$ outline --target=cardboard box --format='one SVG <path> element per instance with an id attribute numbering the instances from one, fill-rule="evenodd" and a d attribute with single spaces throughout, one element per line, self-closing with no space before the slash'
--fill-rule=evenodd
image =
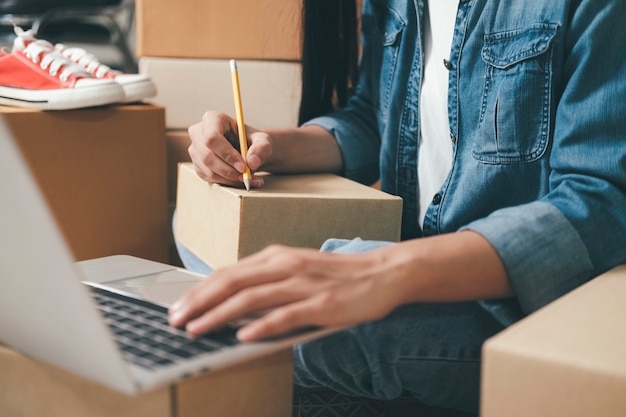
<path id="1" fill-rule="evenodd" d="M 301 0 L 231 0 L 227 1 L 215 0 L 182 0 L 178 1 L 158 0 L 136 0 L 136 32 L 138 56 L 194 58 L 253 59 L 288 60 L 299 60 L 301 55 L 300 47 L 301 33 Z"/>
<path id="2" fill-rule="evenodd" d="M 626 315 L 626 264 L 606 273 L 571 292 L 488 340 L 484 346 L 483 359 L 481 417 L 552 417 L 556 416 L 579 417 L 599 416 L 608 417 L 626 417 L 626 334 L 624 323 Z"/>
<path id="3" fill-rule="evenodd" d="M 172 129 L 186 129 L 191 125 L 199 122 L 207 110 L 221 111 L 234 117 L 235 112 L 230 69 L 228 60 L 212 59 L 182 59 L 141 57 L 139 61 L 140 72 L 149 76 L 157 86 L 157 95 L 149 101 L 166 108 L 166 126 Z M 241 92 L 246 124 L 259 128 L 280 128 L 297 126 L 301 92 L 301 67 L 299 63 L 289 62 L 239 60 L 238 65 Z"/>
<path id="4" fill-rule="evenodd" d="M 178 171 L 178 164 L 184 162 L 190 162 L 190 157 L 188 153 L 188 148 L 190 144 L 190 139 L 187 130 L 166 130 L 167 161 L 167 173 L 168 195 L 168 221 L 171 225 L 176 203 L 176 195 Z M 169 258 L 168 263 L 172 265 L 183 266 L 176 247 L 171 227 L 168 234 Z"/>
<path id="5" fill-rule="evenodd" d="M 135 396 L 128 396 L 60 369 L 32 359 L 0 345 L 0 416 L 12 417 L 216 417 L 291 417 L 292 385 L 292 354 L 290 349 L 213 373 L 187 380 L 168 387 Z"/>
<path id="6" fill-rule="evenodd" d="M 216 268 L 233 263 L 238 259 L 252 254 L 273 243 L 300 247 L 319 248 L 327 238 L 337 238 L 399 241 L 402 204 L 402 199 L 335 175 L 268 175 L 261 189 L 250 191 L 207 183 L 198 177 L 190 164 L 180 164 L 177 202 L 177 226 L 175 232 L 176 238 L 210 266 Z"/>
<path id="7" fill-rule="evenodd" d="M 163 108 L 149 105 L 127 105 L 66 111 L 50 112 L 7 107 L 0 107 L 0 116 L 12 132 L 42 191 L 76 259 L 81 260 L 123 253 L 162 262 L 168 260 L 168 235 L 170 227 L 167 216 L 167 199 L 164 112 Z"/>
<path id="8" fill-rule="evenodd" d="M 167 173 L 168 195 L 168 202 L 175 203 L 176 197 L 178 170 L 178 163 L 190 162 L 190 157 L 188 153 L 188 149 L 190 145 L 190 139 L 187 130 L 167 130 L 165 138 L 166 139 L 167 159 Z"/>

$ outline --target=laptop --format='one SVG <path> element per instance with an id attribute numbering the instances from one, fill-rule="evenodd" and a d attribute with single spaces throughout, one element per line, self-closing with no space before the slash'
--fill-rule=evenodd
<path id="1" fill-rule="evenodd" d="M 167 323 L 167 307 L 192 286 L 207 278 L 173 266 L 125 255 L 112 256 L 79 262 L 75 261 L 40 191 L 8 129 L 0 118 L 0 341 L 22 353 L 130 395 L 158 388 L 195 375 L 207 373 L 269 354 L 332 332 L 337 329 L 305 329 L 280 337 L 253 343 L 239 343 L 234 336 L 239 322 L 199 338 L 189 338 L 183 330 L 171 328 Z"/>

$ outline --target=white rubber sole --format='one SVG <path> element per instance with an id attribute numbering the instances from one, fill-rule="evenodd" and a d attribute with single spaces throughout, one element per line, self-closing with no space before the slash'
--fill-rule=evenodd
<path id="1" fill-rule="evenodd" d="M 124 101 L 126 96 L 123 89 L 118 83 L 114 82 L 99 83 L 93 82 L 88 82 L 73 88 L 46 90 L 32 90 L 12 87 L 0 86 L 0 104 L 14 106 L 46 110 L 67 110 L 105 105 Z"/>
<path id="2" fill-rule="evenodd" d="M 139 74 L 124 74 L 115 77 L 115 81 L 123 88 L 125 95 L 124 102 L 131 102 L 140 101 L 147 98 L 153 97 L 158 93 L 154 84 L 147 76 Z"/>

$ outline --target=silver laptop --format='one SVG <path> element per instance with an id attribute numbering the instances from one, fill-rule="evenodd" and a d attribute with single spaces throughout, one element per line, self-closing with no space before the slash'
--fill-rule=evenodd
<path id="1" fill-rule="evenodd" d="M 114 256 L 79 262 L 75 262 L 50 211 L 8 130 L 0 118 L 0 341 L 25 354 L 128 394 L 133 394 L 170 384 L 180 379 L 216 370 L 287 348 L 295 344 L 331 333 L 334 329 L 308 329 L 279 338 L 256 343 L 238 343 L 234 336 L 237 323 L 200 338 L 190 339 L 183 331 L 167 326 L 166 313 L 168 305 L 199 281 L 205 278 L 176 267 L 129 256 Z"/>

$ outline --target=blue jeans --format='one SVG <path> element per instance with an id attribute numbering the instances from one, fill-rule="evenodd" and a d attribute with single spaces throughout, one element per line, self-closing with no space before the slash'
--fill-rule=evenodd
<path id="1" fill-rule="evenodd" d="M 326 387 L 345 395 L 384 399 L 395 399 L 402 395 L 411 395 L 425 404 L 475 413 L 478 411 L 481 358 L 481 348 L 484 341 L 504 329 L 506 325 L 496 318 L 479 302 L 464 302 L 460 303 L 419 303 L 401 306 L 381 320 L 365 323 L 350 329 L 299 345 L 294 348 L 294 383 L 304 387 Z M 386 242 L 365 241 L 357 239 L 351 241 L 331 239 L 322 246 L 321 250 L 341 253 L 362 252 L 390 244 Z M 184 265 L 189 269 L 208 274 L 211 269 L 186 248 L 177 243 Z"/>

